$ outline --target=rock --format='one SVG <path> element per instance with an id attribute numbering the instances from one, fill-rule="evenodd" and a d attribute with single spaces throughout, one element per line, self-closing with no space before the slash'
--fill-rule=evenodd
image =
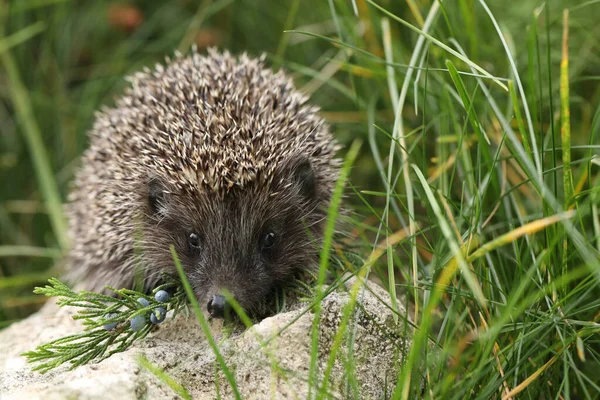
<path id="1" fill-rule="evenodd" d="M 20 353 L 57 338 L 82 331 L 80 323 L 72 319 L 73 310 L 58 307 L 50 301 L 37 313 L 0 332 L 0 399 L 101 399 L 178 398 L 168 386 L 138 364 L 138 355 L 143 354 L 176 381 L 182 384 L 195 399 L 213 399 L 217 397 L 217 385 L 222 398 L 233 398 L 233 392 L 216 363 L 216 359 L 194 318 L 181 315 L 174 319 L 168 319 L 151 334 L 123 353 L 119 353 L 99 363 L 82 366 L 72 371 L 65 365 L 45 374 L 31 371 L 31 366 Z M 286 398 L 308 398 L 311 351 L 311 332 L 314 316 L 305 303 L 295 303 L 287 311 L 263 320 L 246 331 L 235 332 L 226 337 L 220 320 L 211 321 L 211 329 L 228 366 L 234 375 L 243 399 Z M 346 332 L 354 332 L 353 338 L 343 335 L 335 361 L 332 366 L 327 388 L 332 398 L 385 398 L 394 386 L 403 355 L 411 342 L 401 334 L 410 330 L 395 324 L 389 307 L 381 302 L 389 300 L 389 294 L 374 284 L 368 284 L 360 297 L 360 306 L 356 307 Z M 322 301 L 321 321 L 319 328 L 317 367 L 318 381 L 321 385 L 349 296 L 347 290 L 336 290 Z M 348 378 L 344 365 L 353 361 L 355 374 Z M 350 288 L 356 279 L 350 279 L 344 288 Z M 401 307 L 400 315 L 406 314 Z"/>

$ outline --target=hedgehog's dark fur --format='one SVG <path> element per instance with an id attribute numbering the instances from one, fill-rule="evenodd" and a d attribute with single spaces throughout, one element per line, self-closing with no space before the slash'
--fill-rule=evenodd
<path id="1" fill-rule="evenodd" d="M 263 67 L 262 60 L 211 51 L 205 56 L 195 53 L 187 57 L 180 57 L 130 78 L 131 86 L 113 108 L 100 111 L 90 135 L 90 146 L 83 156 L 81 169 L 77 173 L 68 208 L 72 246 L 68 259 L 70 275 L 92 290 L 100 290 L 105 286 L 130 287 L 133 282 L 135 265 L 145 266 L 146 286 L 154 285 L 162 272 L 175 272 L 169 246 L 174 245 L 201 304 L 222 288 L 229 290 L 243 307 L 250 311 L 258 308 L 275 288 L 290 280 L 296 271 L 315 266 L 323 223 L 338 171 L 337 146 L 315 107 L 306 104 L 308 98 L 295 90 L 291 80 L 281 72 L 275 73 Z M 275 234 L 274 244 L 268 249 L 264 237 L 270 232 Z M 189 238 L 191 233 L 197 234 L 199 246 L 191 246 Z"/>

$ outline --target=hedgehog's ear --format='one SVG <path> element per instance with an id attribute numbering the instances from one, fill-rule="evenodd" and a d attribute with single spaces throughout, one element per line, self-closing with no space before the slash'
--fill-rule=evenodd
<path id="1" fill-rule="evenodd" d="M 147 188 L 147 199 L 149 207 L 152 213 L 157 213 L 160 209 L 161 205 L 165 204 L 165 199 L 166 195 L 164 186 L 157 178 L 153 178 L 148 181 Z"/>
<path id="2" fill-rule="evenodd" d="M 316 195 L 316 182 L 314 172 L 311 164 L 308 158 L 303 157 L 297 161 L 293 170 L 293 174 L 292 176 L 293 180 L 298 187 L 301 194 L 309 199 L 313 199 Z"/>

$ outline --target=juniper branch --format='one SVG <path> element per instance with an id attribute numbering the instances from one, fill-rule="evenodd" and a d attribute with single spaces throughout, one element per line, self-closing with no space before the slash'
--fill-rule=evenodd
<path id="1" fill-rule="evenodd" d="M 153 297 L 137 291 L 126 289 L 107 288 L 115 293 L 114 297 L 98 293 L 86 291 L 76 292 L 56 278 L 49 279 L 47 286 L 35 288 L 34 293 L 52 297 L 59 297 L 57 304 L 62 307 L 69 306 L 79 308 L 72 319 L 81 320 L 85 328 L 82 333 L 69 335 L 39 346 L 35 350 L 22 353 L 30 362 L 42 363 L 33 367 L 33 370 L 44 373 L 65 363 L 70 363 L 70 369 L 95 361 L 100 361 L 129 348 L 133 342 L 147 336 L 154 326 L 147 322 L 139 331 L 134 331 L 128 322 L 140 315 L 146 316 L 158 307 L 164 307 L 167 311 L 172 310 L 175 316 L 182 309 L 187 309 L 187 297 L 178 279 L 165 275 L 162 279 L 166 282 L 154 289 L 153 294 L 161 290 L 171 290 L 172 294 L 167 302 L 158 302 Z M 149 303 L 146 307 L 137 301 L 141 298 L 146 299 Z M 117 324 L 114 329 L 104 329 L 111 323 Z"/>

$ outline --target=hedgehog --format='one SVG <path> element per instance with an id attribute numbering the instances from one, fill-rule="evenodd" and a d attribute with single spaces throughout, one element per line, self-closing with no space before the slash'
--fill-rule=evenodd
<path id="1" fill-rule="evenodd" d="M 147 291 L 159 282 L 163 273 L 177 274 L 171 250 L 173 246 L 198 300 L 212 317 L 222 317 L 227 306 L 222 290 L 228 290 L 248 313 L 259 310 L 277 290 L 292 282 L 299 272 L 315 269 L 328 208 L 341 164 L 336 155 L 340 148 L 326 123 L 319 115 L 319 108 L 309 104 L 307 96 L 296 89 L 290 77 L 281 71 L 275 72 L 265 67 L 264 56 L 258 58 L 210 49 L 204 56 L 195 50 L 186 56 L 179 54 L 152 69 L 147 68 L 127 78 L 129 85 L 112 108 L 104 107 L 96 115 L 89 137 L 89 143 L 75 176 L 67 207 L 71 245 L 67 258 L 68 277 L 88 289 L 102 291 L 106 286 L 131 288 L 140 277 Z"/>

